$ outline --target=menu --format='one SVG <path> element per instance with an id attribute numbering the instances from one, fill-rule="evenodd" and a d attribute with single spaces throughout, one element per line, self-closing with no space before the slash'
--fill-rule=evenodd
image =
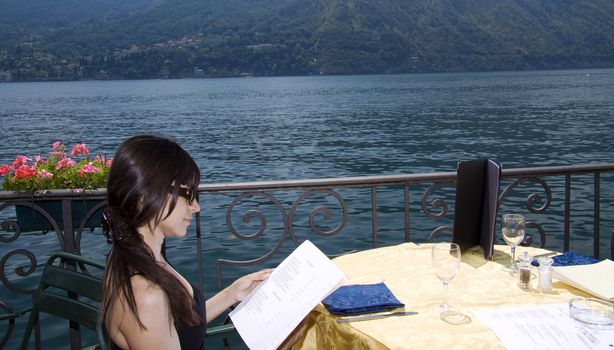
<path id="1" fill-rule="evenodd" d="M 338 285 L 345 280 L 345 275 L 339 268 L 310 241 L 305 241 L 296 249 L 271 273 L 270 277 L 259 286 L 229 314 L 238 332 L 250 349 L 255 350 L 274 349 L 285 340 L 294 329 L 317 304 Z"/>
<path id="2" fill-rule="evenodd" d="M 483 249 L 485 259 L 492 260 L 494 242 L 496 236 L 495 232 L 501 171 L 501 164 L 489 159 L 479 159 L 458 163 L 455 205 L 453 232 L 453 242 L 458 244 L 463 251 L 479 244 Z"/>
<path id="3" fill-rule="evenodd" d="M 561 304 L 550 304 L 502 309 L 484 310 L 473 311 L 479 319 L 493 330 L 508 350 L 525 350 L 529 349 L 552 350 L 596 350 L 600 349 L 607 350 L 614 348 L 614 328 L 597 328 L 588 326 L 576 321 L 569 316 L 569 307 L 567 303 Z"/>
<path id="4" fill-rule="evenodd" d="M 605 300 L 614 301 L 614 261 L 606 259 L 598 263 L 585 265 L 563 266 L 553 267 L 553 277 L 563 282 L 597 297 Z"/>

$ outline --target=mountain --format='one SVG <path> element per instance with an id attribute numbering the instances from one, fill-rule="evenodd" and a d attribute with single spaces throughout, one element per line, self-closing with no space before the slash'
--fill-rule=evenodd
<path id="1" fill-rule="evenodd" d="M 119 0 L 11 0 L 0 0 L 0 23 L 5 25 L 26 27 L 31 28 L 50 27 L 48 28 L 68 26 L 86 20 L 91 20 L 102 17 L 107 17 L 119 15 L 145 9 L 157 0 L 133 0 L 129 1 Z"/>
<path id="2" fill-rule="evenodd" d="M 393 73 L 443 71 L 540 69 L 614 66 L 614 2 L 607 0 L 242 0 L 137 0 L 128 3 L 117 0 L 23 0 L 0 0 L 2 9 L 10 3 L 9 10 L 0 15 L 0 71 L 10 72 L 13 80 L 108 78 L 130 79 L 135 78 L 209 76 Z"/>

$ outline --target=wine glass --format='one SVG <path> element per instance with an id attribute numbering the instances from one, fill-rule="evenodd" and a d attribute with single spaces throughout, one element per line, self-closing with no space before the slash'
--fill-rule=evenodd
<path id="1" fill-rule="evenodd" d="M 505 267 L 505 268 L 514 272 L 518 270 L 515 260 L 515 251 L 517 246 L 521 243 L 524 238 L 525 234 L 525 216 L 518 214 L 504 214 L 502 217 L 502 222 L 501 224 L 503 237 L 506 242 L 511 248 L 511 260 L 510 265 Z"/>
<path id="2" fill-rule="evenodd" d="M 441 318 L 445 320 L 446 315 L 450 312 L 450 306 L 448 303 L 448 284 L 456 275 L 459 269 L 461 256 L 460 247 L 454 243 L 437 243 L 432 246 L 432 268 L 437 277 L 442 281 L 444 288 L 444 299 L 440 307 Z"/>

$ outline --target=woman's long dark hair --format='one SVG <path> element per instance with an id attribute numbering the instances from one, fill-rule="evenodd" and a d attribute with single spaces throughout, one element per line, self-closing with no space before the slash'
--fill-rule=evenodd
<path id="1" fill-rule="evenodd" d="M 108 208 L 105 213 L 108 218 L 109 239 L 113 244 L 107 260 L 103 285 L 102 308 L 102 320 L 106 323 L 109 309 L 121 294 L 141 328 L 145 328 L 138 316 L 133 290 L 130 281 L 131 276 L 138 274 L 151 281 L 164 290 L 170 304 L 170 311 L 176 326 L 183 325 L 196 325 L 204 321 L 193 310 L 191 297 L 179 280 L 156 262 L 152 251 L 145 243 L 137 228 L 149 225 L 151 229 L 170 215 L 176 206 L 179 187 L 183 185 L 196 189 L 200 180 L 200 172 L 196 164 L 189 154 L 175 142 L 163 137 L 152 135 L 138 135 L 125 140 L 119 147 L 112 161 L 107 187 Z M 170 194 L 171 198 L 168 212 L 164 212 Z"/>

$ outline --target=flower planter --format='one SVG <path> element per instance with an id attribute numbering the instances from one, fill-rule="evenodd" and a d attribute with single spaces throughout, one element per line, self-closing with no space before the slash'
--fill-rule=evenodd
<path id="1" fill-rule="evenodd" d="M 46 231 L 50 231 L 54 230 L 52 226 L 45 217 L 31 207 L 16 205 L 15 209 L 18 223 L 22 232 Z M 72 223 L 73 229 L 77 229 L 88 211 L 101 202 L 100 200 L 75 200 L 71 202 L 72 212 Z M 33 202 L 52 217 L 56 222 L 60 229 L 64 229 L 62 202 L 61 200 L 34 200 Z M 99 210 L 92 215 L 88 220 L 85 227 L 99 227 L 101 222 L 102 212 Z"/>

